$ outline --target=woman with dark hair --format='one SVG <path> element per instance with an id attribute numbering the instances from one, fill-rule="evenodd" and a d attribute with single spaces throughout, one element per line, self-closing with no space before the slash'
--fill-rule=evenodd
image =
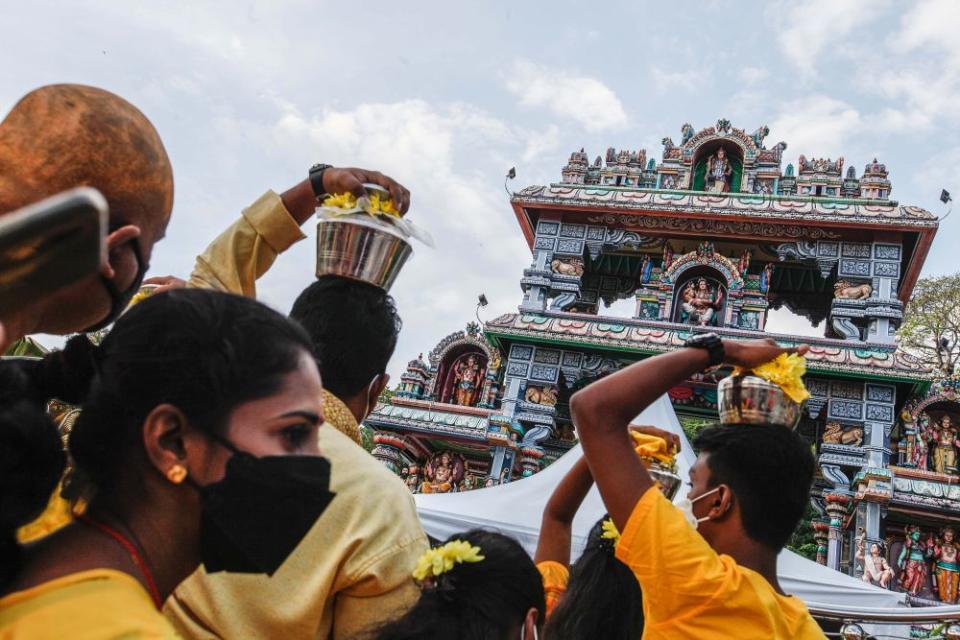
<path id="1" fill-rule="evenodd" d="M 635 639 L 642 635 L 644 623 L 641 589 L 631 570 L 614 556 L 620 533 L 606 515 L 591 528 L 584 551 L 571 569 L 570 564 L 573 519 L 593 484 L 593 478 L 585 456 L 581 457 L 571 468 L 557 486 L 544 509 L 535 557 L 536 566 L 542 575 L 547 605 L 546 638 L 574 640 L 584 638 Z M 662 438 L 672 447 L 679 448 L 679 438 L 674 434 L 652 427 L 635 425 L 630 428 L 639 433 Z"/>
<path id="2" fill-rule="evenodd" d="M 545 604 L 541 578 L 529 556 L 518 542 L 502 534 L 476 529 L 452 537 L 443 544 L 430 550 L 422 557 L 414 574 L 421 586 L 421 595 L 416 605 L 401 618 L 381 628 L 375 637 L 380 640 L 537 640 L 544 616 Z"/>
<path id="3" fill-rule="evenodd" d="M 0 637 L 41 638 L 174 637 L 159 609 L 170 592 L 202 562 L 207 570 L 273 574 L 333 498 L 328 489 L 329 465 L 317 448 L 317 430 L 322 422 L 321 383 L 308 338 L 298 326 L 253 300 L 210 291 L 184 290 L 152 296 L 120 318 L 98 348 L 81 335 L 70 340 L 64 349 L 35 362 L 4 363 L 0 370 L 0 594 Z M 56 430 L 41 408 L 51 397 L 83 406 L 69 437 L 70 488 L 80 488 L 89 506 L 77 521 L 30 547 L 19 546 L 15 530 L 41 512 L 68 462 Z"/>

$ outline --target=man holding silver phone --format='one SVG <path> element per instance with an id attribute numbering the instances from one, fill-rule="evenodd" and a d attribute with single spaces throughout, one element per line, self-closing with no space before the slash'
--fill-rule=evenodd
<path id="1" fill-rule="evenodd" d="M 40 87 L 23 97 L 0 124 L 0 217 L 56 194 L 80 186 L 94 187 L 103 195 L 109 208 L 109 220 L 99 268 L 81 275 L 65 273 L 66 282 L 51 280 L 20 302 L 0 308 L 0 321 L 7 331 L 0 341 L 0 354 L 14 341 L 30 333 L 66 334 L 100 329 L 114 321 L 138 289 L 151 258 L 153 245 L 164 236 L 173 206 L 173 178 L 171 164 L 157 131 L 143 113 L 121 97 L 96 87 L 63 84 Z"/>

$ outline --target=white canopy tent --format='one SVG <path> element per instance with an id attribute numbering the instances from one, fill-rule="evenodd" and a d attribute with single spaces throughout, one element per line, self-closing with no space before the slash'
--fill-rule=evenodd
<path id="1" fill-rule="evenodd" d="M 442 540 L 455 533 L 478 527 L 497 530 L 517 538 L 532 555 L 537 542 L 542 511 L 555 486 L 582 454 L 578 445 L 543 471 L 528 478 L 499 486 L 452 494 L 422 494 L 415 496 L 423 528 L 432 536 Z M 888 610 L 903 605 L 903 594 L 875 587 L 806 559 L 785 549 L 780 555 L 778 568 L 781 585 L 786 592 L 800 596 L 810 607 L 819 606 L 828 609 Z M 678 459 L 679 475 L 686 480 L 688 471 L 695 458 L 668 398 L 663 396 L 634 420 L 636 424 L 655 425 L 678 434 L 682 440 L 682 450 Z M 580 553 L 590 528 L 606 511 L 595 486 L 585 500 L 574 521 L 574 558 Z"/>

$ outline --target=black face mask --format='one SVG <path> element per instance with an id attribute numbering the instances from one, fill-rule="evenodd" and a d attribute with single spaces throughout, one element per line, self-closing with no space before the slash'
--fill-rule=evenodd
<path id="1" fill-rule="evenodd" d="M 335 495 L 329 490 L 330 476 L 330 462 L 325 458 L 313 456 L 271 456 L 257 457 L 236 449 L 231 443 L 216 439 L 235 453 L 227 462 L 224 479 L 198 488 L 202 504 L 201 537 L 201 560 L 207 572 L 263 573 L 270 576 L 279 568 L 315 524 Z"/>
<path id="2" fill-rule="evenodd" d="M 145 275 L 146 269 L 143 263 L 142 256 L 139 244 L 136 240 L 132 240 L 131 245 L 138 266 L 136 275 L 130 286 L 124 292 L 120 292 L 112 280 L 100 275 L 101 282 L 111 298 L 111 307 L 107 316 L 96 324 L 83 330 L 83 333 L 90 333 L 101 330 L 114 322 L 126 308 L 130 301 L 140 288 Z"/>

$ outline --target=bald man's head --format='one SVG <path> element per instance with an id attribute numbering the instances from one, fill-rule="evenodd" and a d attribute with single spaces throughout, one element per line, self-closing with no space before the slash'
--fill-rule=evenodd
<path id="1" fill-rule="evenodd" d="M 173 205 L 173 180 L 171 164 L 156 129 L 137 108 L 122 98 L 105 90 L 81 85 L 50 85 L 32 91 L 19 101 L 0 124 L 0 215 L 76 186 L 93 186 L 104 195 L 109 205 L 112 234 L 108 241 L 110 267 L 104 269 L 104 275 L 121 292 L 134 283 L 139 267 L 148 265 L 154 243 L 163 237 Z M 40 325 L 30 330 L 63 333 L 81 330 L 106 316 L 111 298 L 98 278 L 80 282 L 55 295 L 57 308 L 34 313 Z M 131 243 L 140 253 L 140 265 Z"/>
<path id="2" fill-rule="evenodd" d="M 98 88 L 79 85 L 50 85 L 33 90 L 17 103 L 0 125 L 0 174 L 14 176 L 15 185 L 0 184 L 0 214 L 70 188 L 83 185 L 96 187 L 106 197 L 111 213 L 111 220 L 134 223 L 166 221 L 172 209 L 173 197 L 173 177 L 170 162 L 156 129 L 138 109 L 119 96 Z"/>

